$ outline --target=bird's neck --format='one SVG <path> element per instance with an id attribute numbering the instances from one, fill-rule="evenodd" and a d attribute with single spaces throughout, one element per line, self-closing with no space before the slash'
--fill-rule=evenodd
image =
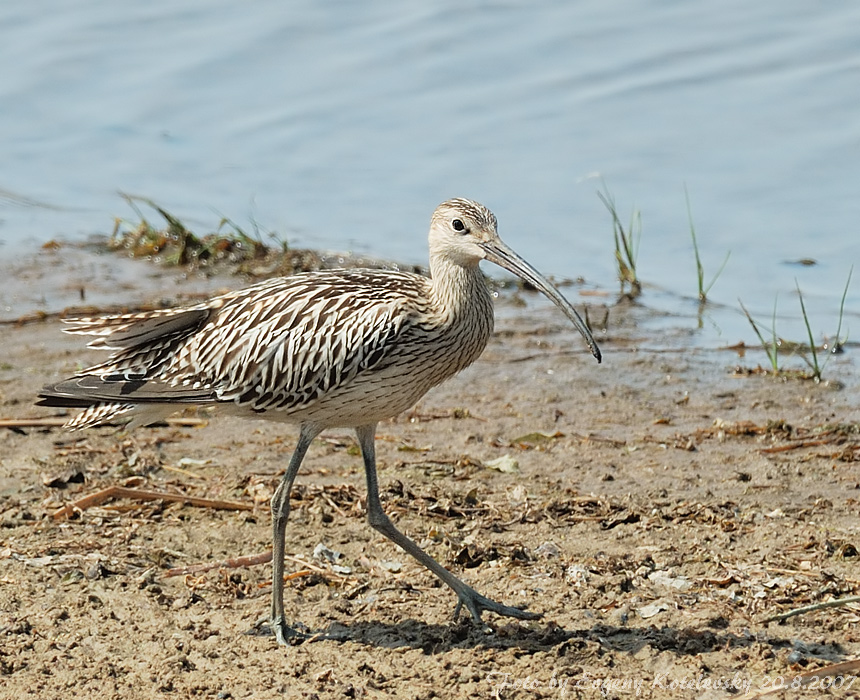
<path id="1" fill-rule="evenodd" d="M 493 307 L 492 298 L 484 278 L 477 264 L 467 267 L 453 263 L 442 258 L 431 259 L 430 269 L 433 294 L 438 310 L 454 322 L 474 323 L 482 328 L 489 324 L 488 336 L 492 329 Z"/>

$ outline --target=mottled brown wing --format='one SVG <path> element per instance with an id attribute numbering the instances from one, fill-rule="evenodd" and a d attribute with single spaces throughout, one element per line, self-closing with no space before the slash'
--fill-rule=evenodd
<path id="1" fill-rule="evenodd" d="M 219 310 L 205 326 L 205 331 L 191 337 L 164 372 L 164 382 L 198 388 L 212 386 L 219 401 L 235 402 L 256 411 L 299 408 L 312 403 L 328 392 L 348 384 L 361 372 L 376 368 L 396 344 L 395 339 L 415 317 L 414 297 L 422 279 L 412 275 L 397 275 L 399 285 L 392 285 L 392 272 L 384 275 L 358 271 L 296 276 L 248 295 Z"/>
<path id="2" fill-rule="evenodd" d="M 42 392 L 42 405 L 85 406 L 95 403 L 191 403 L 234 402 L 256 411 L 297 408 L 313 402 L 327 392 L 349 383 L 360 373 L 382 364 L 396 337 L 416 317 L 416 300 L 426 297 L 426 279 L 406 273 L 359 271 L 330 271 L 269 280 L 190 308 L 74 321 L 67 332 L 97 336 L 89 346 L 113 350 L 110 359 Z"/>

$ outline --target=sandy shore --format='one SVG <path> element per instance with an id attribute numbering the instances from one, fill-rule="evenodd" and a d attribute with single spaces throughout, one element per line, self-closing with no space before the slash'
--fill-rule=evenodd
<path id="1" fill-rule="evenodd" d="M 596 365 L 566 321 L 551 308 L 519 312 L 504 303 L 498 330 L 481 361 L 427 396 L 413 411 L 379 427 L 378 448 L 384 507 L 428 551 L 488 596 L 543 613 L 542 621 L 524 623 L 488 617 L 492 635 L 451 620 L 454 594 L 364 523 L 362 467 L 351 433 L 335 430 L 315 442 L 300 474 L 288 532 L 287 613 L 294 621 L 340 638 L 284 648 L 252 629 L 268 608 L 269 566 L 226 567 L 170 577 L 169 570 L 263 554 L 269 549 L 268 500 L 292 450 L 293 427 L 215 417 L 124 433 L 108 428 L 71 435 L 51 426 L 0 429 L 0 697 L 378 698 L 738 697 L 791 686 L 785 697 L 819 697 L 835 682 L 837 697 L 860 697 L 860 665 L 837 665 L 860 657 L 860 606 L 847 604 L 768 622 L 777 613 L 860 593 L 860 447 L 857 369 L 849 356 L 834 361 L 827 371 L 840 385 L 732 373 L 744 360 L 733 353 L 666 348 L 638 329 L 647 309 L 613 309 L 613 325 L 603 337 L 604 364 Z M 58 321 L 3 327 L 0 366 L 0 418 L 25 419 L 56 416 L 31 405 L 38 388 L 97 358 L 76 338 L 62 336 Z M 64 519 L 51 517 L 63 505 L 112 486 L 208 499 L 199 504 L 114 498 Z M 342 555 L 336 562 L 313 557 L 319 543 Z M 239 502 L 243 510 L 213 508 L 222 501 Z"/>

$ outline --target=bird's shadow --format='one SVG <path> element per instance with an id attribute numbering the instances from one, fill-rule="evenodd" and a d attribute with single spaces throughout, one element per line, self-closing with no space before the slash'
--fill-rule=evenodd
<path id="1" fill-rule="evenodd" d="M 390 649 L 405 648 L 420 649 L 426 654 L 440 654 L 455 649 L 481 648 L 486 649 L 513 649 L 528 653 L 552 650 L 558 654 L 587 648 L 634 654 L 648 645 L 657 651 L 669 651 L 682 656 L 701 654 L 716 650 L 741 649 L 765 643 L 775 649 L 797 647 L 797 642 L 771 632 L 764 635 L 738 634 L 720 628 L 722 624 L 718 620 L 712 627 L 624 626 L 597 624 L 587 629 L 565 629 L 552 622 L 525 623 L 509 622 L 498 625 L 488 632 L 467 620 L 448 624 L 431 624 L 412 619 L 396 622 L 358 621 L 351 623 L 334 622 L 325 629 L 312 632 L 298 643 L 312 643 L 324 641 L 350 642 L 373 647 Z M 816 645 L 805 649 L 808 656 L 830 661 L 838 661 L 845 655 L 838 645 Z"/>

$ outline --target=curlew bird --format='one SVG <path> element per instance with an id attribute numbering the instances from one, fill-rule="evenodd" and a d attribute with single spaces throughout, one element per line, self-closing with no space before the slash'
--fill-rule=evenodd
<path id="1" fill-rule="evenodd" d="M 602 356 L 590 332 L 574 308 L 552 284 L 498 238 L 496 216 L 481 204 L 463 198 L 443 202 L 433 213 L 429 232 L 430 278 L 403 272 L 364 270 L 317 271 L 273 279 L 189 307 L 70 321 L 66 333 L 94 336 L 88 347 L 113 351 L 108 360 L 41 391 L 39 405 L 85 409 L 66 424 L 69 429 L 81 429 L 128 417 L 132 426 L 154 423 L 185 405 L 217 405 L 231 413 L 300 425 L 298 444 L 271 502 L 273 534 L 271 626 L 280 644 L 302 635 L 286 624 L 283 605 L 285 533 L 292 485 L 311 441 L 325 428 L 355 428 L 363 457 L 367 487 L 367 516 L 370 525 L 419 561 L 457 594 L 456 618 L 464 606 L 478 625 L 484 611 L 520 619 L 534 619 L 540 615 L 490 600 L 451 573 L 395 527 L 382 508 L 379 496 L 374 443 L 377 422 L 395 416 L 415 404 L 428 390 L 473 363 L 483 351 L 493 330 L 493 302 L 478 264 L 483 260 L 491 261 L 533 285 L 555 303 L 575 325 L 598 362 Z"/>

